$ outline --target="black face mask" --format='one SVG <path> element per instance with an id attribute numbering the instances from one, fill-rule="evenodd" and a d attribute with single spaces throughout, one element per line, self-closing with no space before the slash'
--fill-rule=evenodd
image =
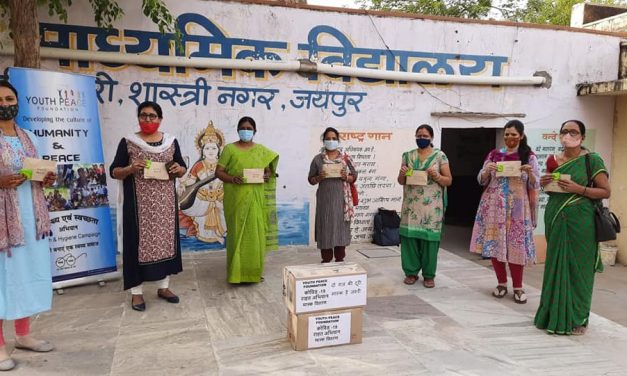
<path id="1" fill-rule="evenodd" d="M 0 106 L 0 120 L 4 120 L 4 121 L 13 119 L 17 116 L 19 109 L 19 108 L 17 104 L 13 105 L 3 106 Z"/>
<path id="2" fill-rule="evenodd" d="M 427 139 L 419 138 L 421 139 L 416 139 L 416 143 L 417 145 L 420 149 L 424 149 L 430 146 L 431 144 L 431 140 Z"/>

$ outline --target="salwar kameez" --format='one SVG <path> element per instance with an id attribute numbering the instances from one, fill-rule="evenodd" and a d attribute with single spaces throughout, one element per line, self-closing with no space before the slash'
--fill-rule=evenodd
<path id="1" fill-rule="evenodd" d="M 416 276 L 422 269 L 422 274 L 424 278 L 429 279 L 435 278 L 437 265 L 437 259 L 440 242 L 401 236 L 401 258 L 403 270 L 406 276 Z"/>
<path id="2" fill-rule="evenodd" d="M 318 249 L 323 250 L 335 249 L 337 247 L 345 247 L 351 244 L 351 217 L 345 215 L 346 205 L 352 205 L 352 202 L 346 202 L 345 187 L 344 189 L 345 182 L 338 178 L 328 178 L 320 181 L 316 193 L 316 204 L 314 234 Z M 323 152 L 315 156 L 311 163 L 308 178 L 318 176 L 323 170 L 325 164 L 342 164 L 344 159 L 351 160 L 345 153 L 341 152 L 337 160 L 329 160 Z M 348 170 L 346 173 L 357 178 L 357 172 L 352 163 L 345 163 Z"/>
<path id="3" fill-rule="evenodd" d="M 478 182 L 485 186 L 477 212 L 473 229 L 470 251 L 491 258 L 495 259 L 499 262 L 520 265 L 527 265 L 535 263 L 535 246 L 533 236 L 536 221 L 537 201 L 539 186 L 539 169 L 536 155 L 530 154 L 528 163 L 532 168 L 535 179 L 533 185 L 526 172 L 522 173 L 520 177 L 497 177 L 493 171 L 485 181 L 480 180 L 489 162 L 516 161 L 520 160 L 517 152 L 507 154 L 505 149 L 491 151 L 485 161 L 484 166 L 478 175 Z"/>
<path id="4" fill-rule="evenodd" d="M 406 276 L 417 276 L 421 271 L 424 279 L 434 279 L 437 267 L 437 258 L 441 237 L 446 197 L 446 188 L 441 186 L 429 176 L 427 185 L 421 186 L 405 185 L 403 189 L 403 199 L 401 213 L 401 222 L 399 231 L 401 243 L 401 258 L 402 268 Z M 438 171 L 441 171 L 441 167 L 449 163 L 447 157 L 442 151 L 434 149 L 432 154 L 423 161 L 419 159 L 418 148 L 403 154 L 403 164 L 417 170 L 425 171 L 433 166 L 437 166 Z"/>

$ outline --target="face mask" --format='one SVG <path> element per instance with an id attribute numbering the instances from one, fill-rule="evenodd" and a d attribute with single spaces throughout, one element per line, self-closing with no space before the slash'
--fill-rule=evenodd
<path id="1" fill-rule="evenodd" d="M 14 119 L 17 115 L 19 109 L 17 104 L 13 104 L 15 105 L 1 106 L 0 107 L 0 120 L 10 120 Z"/>
<path id="2" fill-rule="evenodd" d="M 238 130 L 238 134 L 240 138 L 240 140 L 244 142 L 248 142 L 252 140 L 254 135 L 254 131 L 253 130 L 243 129 L 242 130 Z"/>
<path id="3" fill-rule="evenodd" d="M 569 134 L 568 134 L 561 136 L 561 137 L 560 141 L 562 146 L 566 148 L 574 148 L 580 146 L 582 141 L 580 137 L 579 136 L 575 137 L 574 137 Z"/>
<path id="4" fill-rule="evenodd" d="M 421 139 L 416 139 L 416 143 L 417 145 L 420 149 L 424 149 L 430 146 L 431 144 L 431 140 L 427 139 L 419 138 Z"/>
<path id="5" fill-rule="evenodd" d="M 160 125 L 160 123 L 156 122 L 144 121 L 140 121 L 139 123 L 141 131 L 144 133 L 149 135 L 155 133 L 158 129 Z"/>
<path id="6" fill-rule="evenodd" d="M 337 140 L 324 140 L 323 143 L 326 150 L 332 151 L 336 150 L 339 146 L 339 141 Z"/>
<path id="7" fill-rule="evenodd" d="M 517 139 L 511 139 L 507 138 L 509 139 L 505 139 L 505 143 L 508 148 L 512 149 L 518 146 L 519 144 L 519 140 Z"/>

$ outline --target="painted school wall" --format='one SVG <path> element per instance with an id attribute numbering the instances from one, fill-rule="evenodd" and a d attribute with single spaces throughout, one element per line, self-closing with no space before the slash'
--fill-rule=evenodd
<path id="1" fill-rule="evenodd" d="M 213 164 L 200 162 L 199 134 L 210 134 L 218 148 L 225 145 L 214 140 L 236 141 L 236 121 L 242 116 L 253 116 L 259 125 L 256 140 L 280 153 L 278 195 L 282 244 L 312 244 L 316 190 L 306 180 L 311 160 L 321 147 L 320 132 L 331 125 L 346 133 L 343 144 L 359 165 L 361 202 L 353 227 L 354 241 L 370 241 L 373 214 L 380 206 L 399 210 L 402 191 L 395 181 L 402 152 L 414 148 L 413 132 L 418 124 L 431 123 L 436 130 L 435 144 L 440 145 L 441 128 L 502 127 L 508 118 L 491 119 L 434 117 L 431 112 L 457 112 L 525 113 L 523 120 L 541 147 L 537 152 L 546 156 L 556 147 L 551 135 L 565 119 L 579 118 L 594 131 L 594 148 L 611 164 L 614 99 L 601 97 L 577 98 L 574 84 L 614 79 L 617 71 L 619 37 L 572 30 L 524 27 L 520 25 L 364 14 L 224 1 L 165 1 L 180 23 L 187 53 L 198 57 L 289 59 L 309 58 L 324 62 L 381 69 L 489 76 L 530 76 L 541 70 L 552 76 L 552 87 L 481 87 L 384 82 L 324 76 L 306 77 L 293 73 L 249 72 L 107 65 L 91 63 L 45 60 L 42 68 L 88 74 L 98 77 L 106 161 L 112 161 L 119 138 L 137 130 L 135 108 L 144 99 L 156 99 L 164 108 L 163 130 L 176 135 L 191 166 L 198 162 L 206 177 Z M 66 25 L 42 13 L 43 46 L 158 55 L 175 55 L 168 36 L 161 36 L 154 25 L 140 13 L 140 0 L 123 1 L 126 16 L 111 30 L 96 29 L 88 6 L 74 2 Z M 223 230 L 215 221 L 221 222 L 220 183 L 205 187 L 204 199 L 197 200 L 197 206 L 180 215 L 186 225 L 184 244 L 187 249 L 222 248 Z M 111 199 L 116 198 L 115 185 L 111 185 Z M 4 58 L 2 66 L 8 66 L 12 60 Z M 199 241 L 200 236 L 214 241 Z M 208 129 L 211 122 L 217 131 Z"/>

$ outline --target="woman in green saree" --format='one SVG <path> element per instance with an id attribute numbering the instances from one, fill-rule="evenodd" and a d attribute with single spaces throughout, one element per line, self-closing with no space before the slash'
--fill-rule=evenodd
<path id="1" fill-rule="evenodd" d="M 256 128 L 256 122 L 250 117 L 244 117 L 239 120 L 237 128 L 240 140 L 227 145 L 220 156 L 215 173 L 218 178 L 224 182 L 224 212 L 227 229 L 226 247 L 227 251 L 227 279 L 228 283 L 257 282 L 262 281 L 266 251 L 278 249 L 278 231 L 275 196 L 276 192 L 276 170 L 278 162 L 278 153 L 252 141 Z M 263 170 L 263 183 L 246 182 L 245 173 L 254 173 Z"/>
<path id="2" fill-rule="evenodd" d="M 565 150 L 558 155 L 550 156 L 547 161 L 547 174 L 541 178 L 541 186 L 546 186 L 555 178 L 559 179 L 558 183 L 564 193 L 550 192 L 545 212 L 545 231 L 547 242 L 547 252 L 540 305 L 536 314 L 534 322 L 537 328 L 546 330 L 551 334 L 581 335 L 585 333 L 589 317 L 595 272 L 602 270 L 595 233 L 594 208 L 598 200 L 609 198 L 610 194 L 608 175 L 602 159 L 598 154 L 590 152 L 581 146 L 585 136 L 585 125 L 579 120 L 569 120 L 562 124 L 560 131 L 560 141 Z M 588 181 L 586 159 L 590 160 L 592 187 Z M 564 175 L 570 175 L 570 180 L 565 179 Z"/>

